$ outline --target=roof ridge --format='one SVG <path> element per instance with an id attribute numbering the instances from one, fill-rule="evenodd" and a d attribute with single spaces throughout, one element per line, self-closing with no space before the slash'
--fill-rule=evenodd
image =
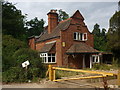
<path id="1" fill-rule="evenodd" d="M 69 18 L 64 20 L 63 20 L 58 23 L 62 23 L 72 19 L 73 18 Z"/>

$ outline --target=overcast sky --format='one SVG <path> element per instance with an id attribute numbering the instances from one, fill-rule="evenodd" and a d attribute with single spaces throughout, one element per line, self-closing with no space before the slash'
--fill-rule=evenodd
<path id="1" fill-rule="evenodd" d="M 27 14 L 27 19 L 29 20 L 34 18 L 35 17 L 39 17 L 37 18 L 42 19 L 42 17 L 45 21 L 46 22 L 45 25 L 47 25 L 47 14 L 50 10 L 51 9 L 62 9 L 67 12 L 70 16 L 73 15 L 76 10 L 79 10 L 83 16 L 85 20 L 85 24 L 87 25 L 89 30 L 92 31 L 95 24 L 98 23 L 100 26 L 100 28 L 104 28 L 108 29 L 109 25 L 109 20 L 112 15 L 118 10 L 118 6 L 117 1 L 115 2 L 45 2 L 33 1 L 35 2 L 31 1 L 26 1 L 24 2 L 23 0 L 21 1 L 10 0 L 8 1 L 15 3 L 13 4 L 17 3 L 16 4 L 15 6 L 22 11 L 22 14 Z"/>

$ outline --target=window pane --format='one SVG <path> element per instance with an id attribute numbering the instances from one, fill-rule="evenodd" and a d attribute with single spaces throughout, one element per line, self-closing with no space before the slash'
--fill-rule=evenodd
<path id="1" fill-rule="evenodd" d="M 48 57 L 48 62 L 51 62 L 51 57 Z"/>
<path id="2" fill-rule="evenodd" d="M 74 38 L 76 41 L 76 31 L 74 34 Z"/>
<path id="3" fill-rule="evenodd" d="M 44 62 L 46 62 L 46 57 L 44 57 Z"/>
<path id="4" fill-rule="evenodd" d="M 95 57 L 93 55 L 92 59 L 94 63 L 95 61 Z"/>
<path id="5" fill-rule="evenodd" d="M 51 56 L 51 54 L 48 54 L 48 56 Z"/>
<path id="6" fill-rule="evenodd" d="M 77 33 L 77 40 L 79 40 L 79 33 Z"/>
<path id="7" fill-rule="evenodd" d="M 80 40 L 83 40 L 83 36 L 82 35 L 84 34 L 80 33 Z"/>
<path id="8" fill-rule="evenodd" d="M 96 56 L 96 62 L 98 62 L 98 56 Z"/>
<path id="9" fill-rule="evenodd" d="M 87 33 L 84 33 L 84 40 L 87 40 Z"/>
<path id="10" fill-rule="evenodd" d="M 55 54 L 52 54 L 52 56 L 55 56 Z"/>
<path id="11" fill-rule="evenodd" d="M 52 62 L 55 62 L 55 57 L 52 57 Z"/>

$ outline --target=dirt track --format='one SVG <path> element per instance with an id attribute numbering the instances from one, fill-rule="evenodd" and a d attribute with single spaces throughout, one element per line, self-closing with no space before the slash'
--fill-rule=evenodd
<path id="1" fill-rule="evenodd" d="M 19 83 L 5 84 L 2 85 L 2 88 L 103 88 L 103 79 L 93 79 L 79 80 L 71 80 L 65 81 L 55 82 L 49 81 L 45 79 L 42 80 L 38 83 L 20 83 L 22 84 Z M 107 80 L 108 86 L 113 87 L 111 88 L 117 87 L 117 80 L 115 79 L 109 79 L 111 80 Z M 117 73 L 117 71 L 113 71 L 112 73 Z M 75 75 L 74 77 L 76 77 Z"/>
<path id="2" fill-rule="evenodd" d="M 39 83 L 29 83 L 15 84 L 17 83 L 9 84 L 5 84 L 1 86 L 4 88 L 102 88 L 103 86 L 103 82 L 102 81 L 98 82 L 92 82 L 92 83 L 88 81 L 90 80 L 68 80 L 70 81 L 66 81 L 56 82 L 46 81 Z M 108 80 L 108 85 L 112 85 L 113 88 L 115 84 L 116 86 L 116 80 L 115 79 L 113 80 Z"/>

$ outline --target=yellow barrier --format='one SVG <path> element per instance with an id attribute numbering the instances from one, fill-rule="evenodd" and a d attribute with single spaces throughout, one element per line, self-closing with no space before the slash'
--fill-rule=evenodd
<path id="1" fill-rule="evenodd" d="M 52 80 L 55 81 L 60 81 L 73 80 L 77 80 L 80 79 L 78 80 L 83 79 L 89 79 L 93 78 L 91 79 L 98 78 L 102 78 L 107 76 L 90 76 L 88 77 L 84 77 L 74 78 L 64 79 Z"/>
<path id="2" fill-rule="evenodd" d="M 71 80 L 83 79 L 87 79 L 98 78 L 103 78 L 104 77 L 118 75 L 116 74 L 104 72 L 91 71 L 85 70 L 76 69 L 62 68 L 56 67 L 52 67 L 52 65 L 49 65 L 49 70 L 48 68 L 49 76 L 49 80 L 52 81 L 58 81 Z M 86 73 L 99 74 L 99 76 L 94 76 L 84 77 L 76 78 L 62 79 L 54 80 L 56 79 L 55 76 L 55 70 L 59 70 L 70 71 L 81 72 Z M 119 79 L 120 81 L 120 76 Z M 120 85 L 120 82 L 119 83 Z"/>
<path id="3" fill-rule="evenodd" d="M 118 81 L 118 86 L 120 86 L 120 69 L 119 67 L 117 79 Z"/>
<path id="4" fill-rule="evenodd" d="M 116 74 L 104 72 L 92 71 L 85 70 L 75 69 L 62 68 L 57 67 L 53 67 L 53 69 L 61 70 L 70 71 L 80 72 L 87 73 L 100 74 L 104 75 L 102 76 L 108 76 L 106 75 L 111 76 L 117 75 Z"/>

